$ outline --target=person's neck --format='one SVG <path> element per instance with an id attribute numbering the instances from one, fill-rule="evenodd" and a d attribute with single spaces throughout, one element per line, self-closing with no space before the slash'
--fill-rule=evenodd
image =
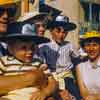
<path id="1" fill-rule="evenodd" d="M 56 42 L 60 47 L 62 44 L 62 42 L 60 42 L 56 41 Z"/>
<path id="2" fill-rule="evenodd" d="M 90 59 L 90 62 L 93 63 L 97 63 L 100 57 L 99 55 L 98 57 L 94 59 Z"/>
<path id="3" fill-rule="evenodd" d="M 63 46 L 61 45 L 65 42 L 63 41 L 58 41 L 53 39 L 59 46 Z"/>

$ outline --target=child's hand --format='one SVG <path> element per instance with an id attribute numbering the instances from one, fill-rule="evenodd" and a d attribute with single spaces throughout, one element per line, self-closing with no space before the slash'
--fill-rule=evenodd
<path id="1" fill-rule="evenodd" d="M 47 64 L 41 64 L 39 69 L 43 71 L 47 70 L 48 66 Z"/>

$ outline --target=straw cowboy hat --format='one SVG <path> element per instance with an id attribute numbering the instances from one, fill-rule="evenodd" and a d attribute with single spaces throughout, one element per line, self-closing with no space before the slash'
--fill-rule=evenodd
<path id="1" fill-rule="evenodd" d="M 38 44 L 45 43 L 51 41 L 49 39 L 45 37 L 40 37 L 36 35 L 38 34 L 36 34 L 34 25 L 27 24 L 23 25 L 23 23 L 19 22 L 15 23 L 12 23 L 9 28 L 12 27 L 10 28 L 12 29 L 8 30 L 8 34 L 6 36 L 0 37 L 0 41 L 7 42 L 9 40 L 24 40 L 24 41 L 28 40 L 32 41 L 36 44 Z M 34 31 L 29 31 L 32 29 Z"/>
<path id="2" fill-rule="evenodd" d="M 46 4 L 43 4 L 39 5 L 39 12 L 35 11 L 33 12 L 25 13 L 25 15 L 19 18 L 18 21 L 29 23 L 37 22 L 38 21 L 42 21 L 47 24 L 48 21 L 56 18 L 62 11 L 56 8 L 50 6 Z"/>
<path id="3" fill-rule="evenodd" d="M 0 5 L 4 5 L 9 4 L 16 3 L 22 0 L 0 0 Z"/>
<path id="4" fill-rule="evenodd" d="M 98 42 L 96 43 L 100 43 L 100 32 L 95 31 L 92 31 L 88 32 L 84 33 L 84 34 L 80 40 L 80 43 L 83 48 L 85 46 L 83 45 L 87 42 L 90 42 L 92 40 Z"/>
<path id="5" fill-rule="evenodd" d="M 100 38 L 100 32 L 94 31 L 90 31 L 92 32 L 86 32 L 82 37 L 83 39 L 96 38 Z"/>
<path id="6" fill-rule="evenodd" d="M 26 13 L 17 20 L 19 22 L 29 23 L 33 23 L 38 20 L 39 21 L 40 20 L 44 20 L 46 18 L 47 14 L 48 13 L 40 13 L 36 11 L 32 12 Z"/>
<path id="7" fill-rule="evenodd" d="M 8 15 L 11 17 L 10 20 L 11 18 L 10 23 L 14 21 L 15 18 L 16 20 L 19 16 L 18 10 L 19 10 L 18 6 L 21 1 L 22 0 L 0 0 L 0 14 L 2 14 L 6 9 L 8 13 Z"/>
<path id="8" fill-rule="evenodd" d="M 71 31 L 75 29 L 76 28 L 76 24 L 72 23 L 74 22 L 69 22 L 69 18 L 68 17 L 63 15 L 60 15 L 56 17 L 56 19 L 49 23 L 48 26 L 50 28 L 58 27 L 59 26 L 63 27 L 66 31 Z"/>

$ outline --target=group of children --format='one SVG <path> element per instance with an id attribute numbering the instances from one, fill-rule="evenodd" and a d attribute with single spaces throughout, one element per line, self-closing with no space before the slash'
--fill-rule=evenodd
<path id="1" fill-rule="evenodd" d="M 59 91 L 62 90 L 68 89 L 68 90 L 71 94 L 72 95 L 77 97 L 76 100 L 78 97 L 79 96 L 72 94 L 75 93 L 77 91 L 76 86 L 74 90 L 73 86 L 74 88 L 75 84 L 74 86 L 74 79 L 71 70 L 72 67 L 73 69 L 73 64 L 72 64 L 70 56 L 78 57 L 78 56 L 73 48 L 73 47 L 70 42 L 65 42 L 64 40 L 68 32 L 69 31 L 74 30 L 76 27 L 77 26 L 73 23 L 69 22 L 69 19 L 66 17 L 62 15 L 59 15 L 55 20 L 55 21 L 50 22 L 48 27 L 50 27 L 52 38 L 51 43 L 50 40 L 42 36 L 38 36 L 36 33 L 35 25 L 33 23 L 32 26 L 31 31 L 30 33 L 30 28 L 28 24 L 26 27 L 20 22 L 12 23 L 10 26 L 9 31 L 8 29 L 9 34 L 5 36 L 0 38 L 1 41 L 6 43 L 7 44 L 8 52 L 6 56 L 0 58 L 0 68 L 1 74 L 5 76 L 10 75 L 17 75 L 22 74 L 26 72 L 34 69 L 38 69 L 44 72 L 45 74 L 45 71 L 47 75 L 52 76 L 56 79 L 55 80 L 59 81 Z M 8 94 L 8 96 L 1 97 L 4 98 L 10 98 L 8 99 L 16 98 L 11 94 L 13 93 L 17 94 L 18 91 L 22 91 L 23 89 L 16 90 L 15 91 Z M 39 83 L 39 89 L 41 86 L 44 86 L 43 83 L 45 84 L 48 82 L 44 81 L 44 82 L 42 81 L 46 79 L 37 79 L 38 83 L 36 87 L 38 87 L 38 85 Z M 45 44 L 41 45 L 38 49 L 38 45 L 42 43 L 44 43 Z M 34 59 L 34 55 L 38 55 L 39 57 L 35 58 Z M 67 86 L 69 85 L 68 81 L 69 82 L 73 85 L 71 86 Z M 19 98 L 21 97 L 16 95 L 17 100 Z M 46 70 L 49 69 L 49 72 L 44 70 Z M 62 85 L 66 85 L 63 88 Z M 42 84 L 40 85 L 41 82 L 43 82 Z M 65 97 L 68 98 L 68 95 Z M 47 42 L 49 43 L 46 44 L 46 41 Z M 41 59 L 37 59 L 40 57 Z M 27 95 L 25 98 L 27 99 Z M 43 59 L 43 61 L 40 60 Z M 31 23 L 26 23 L 29 24 Z M 58 100 L 57 96 L 56 97 Z"/>
<path id="2" fill-rule="evenodd" d="M 100 33 L 95 32 L 89 33 L 84 34 L 84 39 L 82 39 L 82 45 L 89 56 L 88 61 L 84 63 L 84 62 L 78 65 L 76 69 L 76 72 L 80 91 L 78 89 L 76 83 L 75 77 L 72 72 L 72 69 L 75 68 L 74 64 L 72 60 L 73 58 L 77 63 L 77 59 L 81 59 L 77 49 L 69 42 L 65 41 L 66 35 L 67 37 L 68 32 L 76 29 L 76 24 L 70 22 L 68 17 L 63 15 L 59 15 L 53 20 L 48 23 L 44 23 L 43 19 L 46 19 L 47 15 L 48 14 L 39 14 L 37 15 L 30 18 L 31 19 L 24 20 L 24 24 L 23 22 L 17 22 L 10 24 L 8 31 L 8 33 L 4 36 L 0 37 L 0 41 L 6 44 L 7 48 L 6 56 L 4 56 L 0 57 L 0 95 L 4 95 L 2 96 L 1 96 L 0 100 L 22 100 L 20 99 L 27 100 L 77 100 L 81 100 L 82 98 L 86 100 L 99 100 L 100 98 L 100 86 L 99 84 L 100 82 L 99 78 L 95 85 L 93 84 L 95 77 L 100 74 L 99 66 L 100 50 Z M 51 38 L 52 39 L 49 39 L 43 36 L 45 31 L 46 26 L 50 30 Z M 93 70 L 91 69 L 91 70 L 82 66 L 89 66 L 91 65 L 92 66 Z M 89 78 L 92 74 L 93 73 L 93 77 L 89 82 Z M 90 76 L 88 77 L 87 78 L 86 72 L 88 72 Z M 38 21 L 35 20 L 39 17 Z M 93 71 L 95 69 L 96 72 Z M 81 97 L 80 94 L 81 91 Z M 39 19 L 42 18 L 41 20 Z M 86 85 L 86 90 L 85 88 Z"/>

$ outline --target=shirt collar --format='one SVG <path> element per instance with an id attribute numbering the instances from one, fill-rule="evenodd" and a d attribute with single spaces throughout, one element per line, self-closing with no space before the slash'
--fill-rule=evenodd
<path id="1" fill-rule="evenodd" d="M 97 62 L 96 66 L 100 68 L 100 56 Z M 88 62 L 89 63 L 91 63 L 89 59 Z"/>

